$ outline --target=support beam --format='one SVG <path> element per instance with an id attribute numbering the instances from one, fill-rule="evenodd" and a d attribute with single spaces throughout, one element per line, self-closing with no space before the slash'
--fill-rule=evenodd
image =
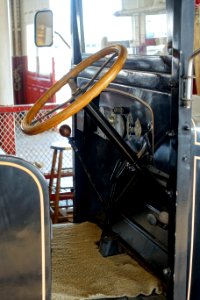
<path id="1" fill-rule="evenodd" d="M 12 67 L 12 48 L 11 31 L 10 8 L 10 2 L 7 0 L 1 0 L 0 3 L 0 20 L 1 36 L 0 59 L 0 105 L 11 105 L 14 103 L 13 94 L 13 90 Z"/>

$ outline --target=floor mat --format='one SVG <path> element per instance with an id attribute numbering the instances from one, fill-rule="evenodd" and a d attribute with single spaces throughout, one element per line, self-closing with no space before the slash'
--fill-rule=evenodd
<path id="1" fill-rule="evenodd" d="M 161 294 L 161 284 L 158 279 L 142 267 L 134 260 L 126 254 L 121 254 L 104 258 L 99 252 L 96 243 L 100 240 L 101 230 L 95 224 L 87 222 L 79 224 L 75 224 L 57 225 L 53 227 L 52 254 L 52 300 L 59 300 L 94 299 L 125 296 L 133 297 L 140 294 L 149 295 L 154 291 Z"/>

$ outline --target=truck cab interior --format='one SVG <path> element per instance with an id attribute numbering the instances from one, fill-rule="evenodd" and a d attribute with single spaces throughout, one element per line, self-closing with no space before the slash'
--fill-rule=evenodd
<path id="1" fill-rule="evenodd" d="M 196 300 L 200 298 L 199 277 L 200 268 L 198 254 L 200 241 L 198 237 L 199 219 L 198 198 L 199 150 L 198 111 L 192 112 L 192 96 L 194 89 L 194 57 L 199 54 L 199 50 L 194 51 L 194 24 L 195 4 L 190 0 L 136 1 L 116 1 L 116 7 L 108 1 L 73 0 L 71 4 L 72 54 L 72 69 L 41 96 L 24 117 L 21 126 L 25 134 L 34 135 L 57 126 L 73 115 L 72 130 L 64 131 L 65 125 L 60 126 L 60 132 L 67 140 L 74 151 L 73 169 L 74 173 L 74 196 L 73 227 L 88 223 L 99 228 L 99 240 L 94 242 L 97 251 L 105 261 L 111 257 L 117 262 L 118 257 L 125 254 L 154 276 L 160 282 L 147 293 L 143 289 L 133 294 L 125 290 L 123 294 L 117 294 L 115 286 L 111 287 L 112 293 L 106 293 L 105 285 L 99 294 L 92 293 L 84 296 L 70 295 L 70 290 L 64 294 L 57 292 L 53 294 L 55 286 L 52 282 L 50 253 L 51 249 L 50 228 L 54 232 L 57 225 L 51 225 L 48 209 L 48 200 L 45 200 L 43 222 L 42 240 L 46 241 L 43 245 L 43 261 L 37 253 L 38 264 L 43 264 L 42 272 L 46 269 L 45 275 L 39 274 L 42 278 L 42 291 L 31 297 L 27 292 L 27 299 L 124 299 L 139 300 Z M 37 118 L 37 114 L 53 95 L 67 83 L 70 87 L 72 96 L 43 118 Z M 52 30 L 48 31 L 48 36 L 36 38 L 39 47 L 52 44 L 51 39 Z M 122 273 L 114 279 L 116 285 L 124 281 Z M 139 280 L 143 287 L 149 284 L 144 277 Z M 77 277 L 72 280 L 79 282 L 79 267 L 77 262 Z M 41 187 L 45 195 L 44 199 L 48 198 L 45 187 Z M 128 285 L 135 285 L 134 278 Z M 47 27 L 52 27 L 49 18 Z M 40 183 L 35 183 L 40 192 Z M 16 287 L 16 299 L 23 299 L 18 296 Z M 57 251 L 53 247 L 52 256 Z M 5 155 L 0 162 L 7 160 Z M 77 233 L 75 240 L 81 237 Z M 99 274 L 93 274 L 94 279 Z M 40 22 L 44 21 L 40 16 Z M 87 240 L 87 229 L 85 233 Z"/>

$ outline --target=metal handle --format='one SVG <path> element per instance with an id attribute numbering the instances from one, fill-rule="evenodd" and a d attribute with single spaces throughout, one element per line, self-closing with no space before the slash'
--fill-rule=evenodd
<path id="1" fill-rule="evenodd" d="M 183 103 L 184 107 L 189 108 L 191 107 L 192 96 L 193 88 L 193 61 L 196 55 L 200 54 L 200 48 L 196 50 L 195 50 L 191 56 L 189 58 L 188 63 L 188 67 L 186 81 L 186 90 L 185 97 L 183 97 Z"/>

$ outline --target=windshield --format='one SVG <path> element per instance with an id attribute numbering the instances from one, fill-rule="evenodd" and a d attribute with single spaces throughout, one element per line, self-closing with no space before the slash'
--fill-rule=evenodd
<path id="1" fill-rule="evenodd" d="M 140 0 L 136 1 L 130 0 L 82 0 L 83 10 L 84 45 L 81 45 L 85 53 L 93 53 L 106 46 L 117 43 L 123 44 L 128 50 L 129 55 L 133 54 L 146 55 L 156 55 L 167 54 L 167 44 L 168 40 L 167 33 L 167 25 L 166 0 Z"/>

